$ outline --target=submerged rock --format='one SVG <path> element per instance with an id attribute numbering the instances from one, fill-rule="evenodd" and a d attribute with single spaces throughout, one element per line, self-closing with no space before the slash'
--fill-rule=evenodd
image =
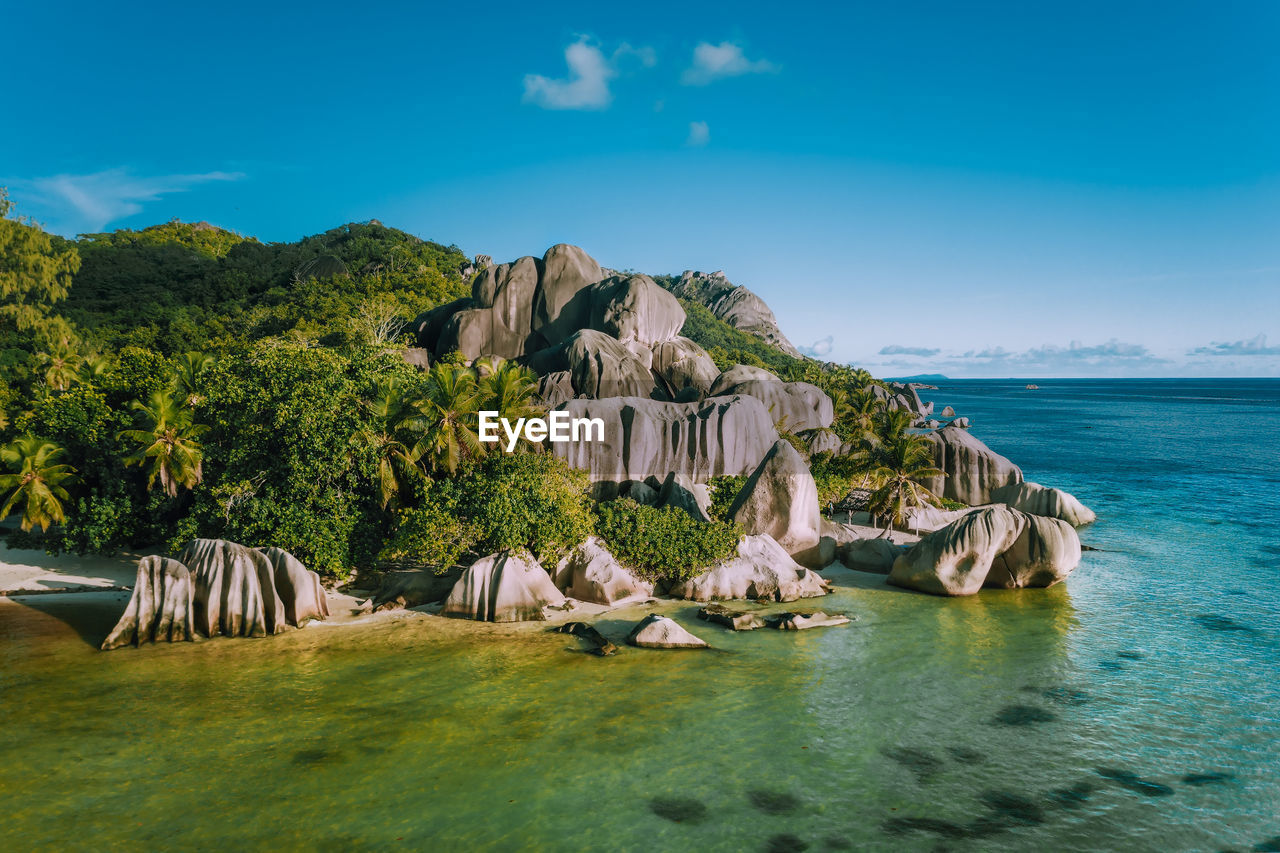
<path id="1" fill-rule="evenodd" d="M 158 556 L 148 556 L 140 559 L 133 593 L 125 612 L 100 647 L 105 651 L 127 645 L 140 645 L 150 642 L 168 642 L 194 640 L 193 609 L 194 588 L 187 567 L 175 560 Z"/>
<path id="2" fill-rule="evenodd" d="M 550 629 L 558 633 L 570 634 L 584 639 L 591 645 L 590 652 L 599 656 L 610 656 L 617 652 L 618 648 L 594 627 L 586 623 L 574 621 Z"/>
<path id="3" fill-rule="evenodd" d="M 1031 515 L 1060 519 L 1075 527 L 1081 526 L 1096 521 L 1096 514 L 1072 495 L 1059 489 L 1046 487 L 1032 482 L 1022 482 L 996 489 L 992 494 L 992 500 L 1009 506 Z"/>
<path id="4" fill-rule="evenodd" d="M 796 563 L 777 542 L 767 535 L 744 536 L 738 546 L 737 556 L 724 561 L 692 579 L 672 587 L 668 592 L 674 597 L 704 602 L 718 600 L 770 600 L 782 602 L 825 595 L 829 590 L 826 580 L 813 571 Z"/>
<path id="5" fill-rule="evenodd" d="M 462 573 L 446 600 L 442 615 L 492 622 L 530 621 L 545 620 L 544 606 L 563 606 L 565 598 L 539 563 L 529 554 L 504 551 L 480 559 Z"/>
<path id="6" fill-rule="evenodd" d="M 708 646 L 706 642 L 695 636 L 668 617 L 652 614 L 637 624 L 628 637 L 627 642 L 637 647 L 661 649 L 704 648 Z"/>
<path id="7" fill-rule="evenodd" d="M 757 613 L 730 610 L 718 604 L 708 604 L 698 610 L 697 616 L 705 621 L 722 625 L 736 631 L 747 631 L 765 627 L 766 621 Z"/>
<path id="8" fill-rule="evenodd" d="M 610 605 L 639 598 L 646 599 L 653 595 L 654 584 L 637 576 L 617 561 L 601 538 L 592 536 L 576 547 L 560 561 L 555 573 L 556 585 L 572 597 L 581 601 Z"/>
<path id="9" fill-rule="evenodd" d="M 820 610 L 809 614 L 782 613 L 768 619 L 767 623 L 769 627 L 782 630 L 803 630 L 813 628 L 837 626 L 847 624 L 852 620 L 841 614 L 828 615 Z"/>

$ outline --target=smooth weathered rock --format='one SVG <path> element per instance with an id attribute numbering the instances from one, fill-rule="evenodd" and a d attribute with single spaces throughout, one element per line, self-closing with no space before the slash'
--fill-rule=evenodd
<path id="1" fill-rule="evenodd" d="M 1065 579 L 1079 564 L 1081 557 L 1081 544 L 1074 528 L 1065 520 L 1029 514 L 1027 526 L 1012 546 L 995 560 L 984 582 L 984 587 L 1011 589 L 1019 588 L 1048 587 Z"/>
<path id="2" fill-rule="evenodd" d="M 995 490 L 1024 481 L 1021 470 L 1009 460 L 993 451 L 966 430 L 953 426 L 948 426 L 927 436 L 933 444 L 934 466 L 945 473 L 945 477 L 924 478 L 920 483 L 937 495 L 947 499 L 959 501 L 973 506 L 992 503 Z"/>
<path id="3" fill-rule="evenodd" d="M 442 354 L 436 347 L 446 325 L 452 316 L 462 310 L 474 307 L 471 297 L 467 296 L 444 304 L 422 313 L 413 322 L 411 328 L 415 335 L 417 347 L 425 349 L 438 355 Z"/>
<path id="4" fill-rule="evenodd" d="M 422 569 L 406 569 L 387 572 L 383 577 L 381 583 L 372 600 L 372 611 L 377 612 L 416 607 L 442 601 L 448 596 L 461 576 L 463 570 L 459 567 L 454 567 L 443 573 Z"/>
<path id="5" fill-rule="evenodd" d="M 880 574 L 889 574 L 895 562 L 907 549 L 884 538 L 873 538 L 871 539 L 858 539 L 838 547 L 838 555 L 840 562 L 848 568 L 859 571 Z"/>
<path id="6" fill-rule="evenodd" d="M 560 345 L 534 353 L 529 360 L 530 368 L 541 374 L 567 371 L 575 394 L 595 399 L 622 396 L 648 397 L 656 386 L 652 372 L 621 342 L 601 332 L 587 329 L 575 333 Z"/>
<path id="7" fill-rule="evenodd" d="M 840 454 L 844 442 L 837 433 L 828 428 L 816 428 L 803 431 L 799 436 L 805 441 L 810 455 L 814 456 L 824 453 Z"/>
<path id="8" fill-rule="evenodd" d="M 668 391 L 674 394 L 689 388 L 695 389 L 699 395 L 705 395 L 719 376 L 718 368 L 707 353 L 693 341 L 683 337 L 676 337 L 653 346 L 651 368 L 666 382 Z"/>
<path id="9" fill-rule="evenodd" d="M 671 588 L 668 592 L 674 597 L 702 602 L 718 600 L 761 600 L 788 601 L 824 595 L 829 591 L 827 582 L 815 572 L 796 563 L 779 544 L 767 535 L 744 536 L 738 547 L 737 556 L 724 561 L 695 577 Z"/>
<path id="10" fill-rule="evenodd" d="M 968 429 L 970 426 L 970 419 L 967 417 L 957 417 L 947 426 L 963 429 Z"/>
<path id="11" fill-rule="evenodd" d="M 802 356 L 781 331 L 772 310 L 759 296 L 745 287 L 732 285 L 722 272 L 703 273 L 687 269 L 673 289 L 676 295 L 705 305 L 716 317 L 745 332 L 761 339 L 796 359 Z"/>
<path id="12" fill-rule="evenodd" d="M 298 559 L 285 550 L 275 547 L 265 549 L 264 554 L 273 567 L 273 578 L 276 592 L 284 607 L 286 623 L 299 628 L 310 620 L 322 620 L 329 615 L 326 595 L 317 572 L 307 569 Z"/>
<path id="13" fill-rule="evenodd" d="M 1096 514 L 1072 495 L 1059 489 L 1046 487 L 1033 482 L 1022 482 L 996 489 L 992 494 L 992 501 L 1002 503 L 1029 514 L 1059 519 L 1077 527 L 1096 521 Z"/>
<path id="14" fill-rule="evenodd" d="M 941 412 L 941 416 L 945 418 L 953 418 L 956 416 L 956 412 L 952 406 L 948 405 L 943 408 Z"/>
<path id="15" fill-rule="evenodd" d="M 696 613 L 699 619 L 727 627 L 735 631 L 748 631 L 765 627 L 766 621 L 757 613 L 732 610 L 721 605 L 713 603 L 700 608 Z"/>
<path id="16" fill-rule="evenodd" d="M 803 457 L 789 442 L 779 439 L 773 446 L 749 479 L 729 509 L 729 517 L 741 525 L 748 534 L 768 534 L 792 556 L 805 555 L 807 565 L 819 565 L 819 556 L 809 553 L 820 545 L 820 525 L 821 517 L 816 484 Z"/>
<path id="17" fill-rule="evenodd" d="M 817 611 L 809 614 L 787 613 L 777 614 L 767 620 L 768 627 L 776 629 L 794 631 L 815 628 L 837 626 L 847 624 L 851 621 L 847 616 L 836 614 L 829 615 L 821 611 Z"/>
<path id="18" fill-rule="evenodd" d="M 720 374 L 713 383 L 708 393 L 711 396 L 717 396 L 736 385 L 744 382 L 755 381 L 781 381 L 779 377 L 766 369 L 750 365 L 737 364 L 732 366 Z"/>
<path id="19" fill-rule="evenodd" d="M 622 397 L 601 400 L 575 399 L 557 407 L 575 418 L 600 418 L 604 424 L 604 440 L 553 443 L 550 450 L 574 467 L 588 471 L 593 481 L 619 483 L 644 480 L 652 476 L 662 480 L 672 473 L 682 474 L 697 482 L 705 482 L 714 476 L 752 473 L 778 437 L 764 406 L 753 397 L 725 397 L 690 403 L 667 403 L 635 397 Z"/>
<path id="20" fill-rule="evenodd" d="M 196 539 L 186 544 L 177 559 L 191 571 L 194 587 L 194 627 L 204 636 L 261 637 L 283 631 L 286 626 L 285 608 L 274 587 L 274 567 L 262 552 L 224 540 Z"/>
<path id="21" fill-rule="evenodd" d="M 101 645 L 104 651 L 127 645 L 140 645 L 151 642 L 190 641 L 194 639 L 194 587 L 187 567 L 175 560 L 158 556 L 148 556 L 140 559 L 133 593 L 122 617 Z"/>
<path id="22" fill-rule="evenodd" d="M 548 373 L 539 379 L 538 396 L 541 402 L 548 407 L 554 407 L 577 396 L 577 393 L 573 386 L 571 373 L 567 370 Z"/>
<path id="23" fill-rule="evenodd" d="M 431 354 L 428 349 L 419 347 L 406 347 L 401 350 L 402 357 L 406 364 L 425 371 L 431 366 Z"/>
<path id="24" fill-rule="evenodd" d="M 442 615 L 494 622 L 539 621 L 546 618 L 543 608 L 549 606 L 563 606 L 566 598 L 555 586 L 547 573 L 530 554 L 504 551 L 482 558 L 464 571 L 446 600 Z"/>
<path id="25" fill-rule="evenodd" d="M 655 584 L 638 576 L 618 562 L 601 538 L 592 536 L 574 548 L 559 562 L 555 574 L 555 583 L 569 596 L 581 601 L 610 605 L 637 599 L 647 599 L 653 595 Z"/>
<path id="26" fill-rule="evenodd" d="M 633 341 L 645 348 L 652 348 L 655 344 L 676 338 L 685 321 L 685 312 L 674 296 L 658 285 L 648 275 L 636 274 L 611 277 L 591 286 L 590 328 L 605 333 L 625 343 Z"/>
<path id="27" fill-rule="evenodd" d="M 803 382 L 787 382 L 754 379 L 739 382 L 720 391 L 714 391 L 711 396 L 740 395 L 754 396 L 763 402 L 778 428 L 790 432 L 799 432 L 810 429 L 830 427 L 834 419 L 834 408 L 831 398 L 815 385 Z M 718 379 L 715 388 L 721 384 Z"/>
<path id="28" fill-rule="evenodd" d="M 895 560 L 888 578 L 890 584 L 941 595 L 972 595 L 981 589 L 996 559 L 1015 544 L 1030 522 L 1030 516 L 1005 507 L 992 507 L 974 511 L 923 538 Z"/>
<path id="29" fill-rule="evenodd" d="M 709 521 L 710 494 L 707 484 L 694 482 L 688 475 L 672 472 L 662 483 L 657 495 L 657 505 L 676 507 L 684 510 L 698 521 Z"/>
<path id="30" fill-rule="evenodd" d="M 669 617 L 651 614 L 634 627 L 626 641 L 635 647 L 662 649 L 707 648 L 708 644 L 685 629 Z"/>
<path id="31" fill-rule="evenodd" d="M 543 272 L 541 284 L 533 308 L 531 327 L 545 347 L 557 343 L 588 325 L 590 301 L 586 292 L 589 286 L 604 278 L 604 273 L 598 263 L 579 247 L 559 243 L 547 250 L 542 261 Z"/>

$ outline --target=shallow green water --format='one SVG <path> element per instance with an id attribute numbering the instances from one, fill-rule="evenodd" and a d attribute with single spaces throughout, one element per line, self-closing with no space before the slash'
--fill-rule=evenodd
<path id="1" fill-rule="evenodd" d="M 1106 426 L 1096 402 L 1064 411 L 1041 451 L 1011 428 L 996 444 L 1037 477 L 1069 487 L 1104 516 L 1082 536 L 1099 547 L 1062 588 L 947 600 L 892 590 L 874 576 L 845 574 L 837 594 L 811 605 L 858 617 L 853 625 L 795 634 L 763 630 L 739 635 L 697 621 L 690 604 L 663 605 L 716 649 L 671 653 L 626 648 L 608 660 L 583 654 L 576 639 L 527 626 L 478 626 L 424 615 L 351 627 L 316 626 L 267 640 L 213 642 L 102 653 L 94 649 L 123 607 L 123 599 L 95 608 L 47 597 L 0 603 L 0 761 L 0 849 L 207 848 L 656 850 L 784 848 L 787 835 L 821 849 L 952 850 L 1250 850 L 1280 835 L 1280 645 L 1276 633 L 1275 469 L 1263 458 L 1226 485 L 1204 441 L 1257 441 L 1257 410 L 1233 420 L 1217 409 L 1202 427 L 1184 411 L 1160 440 Z M 633 609 L 601 625 L 616 640 L 644 612 Z M 969 401 L 956 391 L 949 401 L 983 417 L 991 395 Z M 1151 461 L 1135 458 L 1129 435 L 1140 435 Z"/>

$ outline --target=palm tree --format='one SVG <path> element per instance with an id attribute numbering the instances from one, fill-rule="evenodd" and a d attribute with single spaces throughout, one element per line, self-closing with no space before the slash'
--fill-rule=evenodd
<path id="1" fill-rule="evenodd" d="M 183 407 L 195 408 L 202 400 L 198 392 L 198 381 L 200 374 L 213 365 L 214 361 L 212 356 L 198 352 L 188 352 L 174 357 L 171 387 Z"/>
<path id="2" fill-rule="evenodd" d="M 478 410 L 497 411 L 500 415 L 513 421 L 522 417 L 541 416 L 545 412 L 537 405 L 538 383 L 537 376 L 527 368 L 508 361 L 495 366 L 480 363 L 479 367 L 480 377 L 477 387 L 478 397 Z"/>
<path id="3" fill-rule="evenodd" d="M 118 437 L 139 443 L 139 450 L 125 459 L 125 463 L 143 465 L 151 459 L 151 469 L 148 481 L 149 489 L 159 480 L 168 497 L 175 497 L 180 487 L 191 489 L 202 481 L 203 448 L 197 440 L 208 428 L 193 422 L 192 410 L 181 406 L 163 390 L 158 390 L 152 394 L 149 405 L 135 400 L 131 406 L 142 414 L 143 428 L 122 431 Z"/>
<path id="4" fill-rule="evenodd" d="M 63 339 L 48 352 L 42 353 L 40 357 L 41 364 L 45 369 L 44 378 L 49 387 L 57 391 L 66 390 L 78 377 L 78 369 L 81 365 L 82 359 L 78 352 L 73 348 L 68 340 Z"/>
<path id="5" fill-rule="evenodd" d="M 76 381 L 89 386 L 98 386 L 110 368 L 110 361 L 106 356 L 94 353 L 84 358 L 79 367 L 76 377 Z"/>
<path id="6" fill-rule="evenodd" d="M 462 462 L 483 453 L 478 434 L 478 392 L 474 372 L 467 368 L 437 362 L 428 373 L 423 395 L 418 405 L 423 417 L 423 435 L 412 451 L 419 457 L 431 459 L 433 468 L 455 473 Z"/>
<path id="7" fill-rule="evenodd" d="M 53 443 L 25 434 L 0 450 L 0 457 L 8 467 L 17 468 L 17 473 L 0 474 L 0 490 L 7 492 L 0 514 L 0 518 L 6 518 L 20 502 L 25 501 L 21 529 L 29 532 L 37 523 L 44 532 L 53 524 L 65 522 L 65 513 L 62 502 L 69 499 L 65 486 L 74 479 L 75 469 L 68 465 L 55 462 L 64 454 L 64 450 Z"/>
<path id="8" fill-rule="evenodd" d="M 889 533 L 893 526 L 905 523 L 907 514 L 910 510 L 924 506 L 941 506 L 941 501 L 917 480 L 946 475 L 932 466 L 932 447 L 927 439 L 906 430 L 900 430 L 879 443 L 874 452 L 878 463 L 872 473 L 883 483 L 870 495 L 869 508 L 874 515 L 886 519 L 885 536 Z"/>
<path id="9" fill-rule="evenodd" d="M 376 422 L 376 431 L 368 436 L 376 451 L 378 459 L 378 484 L 382 507 L 386 508 L 411 480 L 420 475 L 419 460 L 420 453 L 416 441 L 411 447 L 409 435 L 421 434 L 425 425 L 425 418 L 413 399 L 406 393 L 404 384 L 401 380 L 393 378 L 379 383 L 369 406 Z"/>

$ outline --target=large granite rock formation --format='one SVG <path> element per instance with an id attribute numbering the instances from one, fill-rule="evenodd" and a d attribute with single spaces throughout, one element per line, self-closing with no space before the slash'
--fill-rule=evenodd
<path id="1" fill-rule="evenodd" d="M 596 400 L 574 399 L 558 407 L 576 418 L 600 418 L 604 423 L 604 440 L 554 443 L 550 449 L 574 467 L 588 471 L 592 481 L 618 483 L 647 480 L 651 476 L 662 480 L 672 473 L 683 475 L 695 482 L 705 482 L 713 476 L 749 474 L 779 438 L 764 404 L 752 397 L 720 397 L 692 403 L 665 403 L 633 396 Z"/>
<path id="2" fill-rule="evenodd" d="M 672 291 L 678 296 L 705 305 L 717 318 L 776 347 L 787 354 L 797 358 L 802 356 L 780 330 L 773 312 L 761 298 L 745 287 L 732 285 L 722 272 L 704 273 L 689 270 L 684 272 Z"/>
<path id="3" fill-rule="evenodd" d="M 806 382 L 786 382 L 764 379 L 751 379 L 729 384 L 718 380 L 713 387 L 712 396 L 743 395 L 754 396 L 763 402 L 778 427 L 790 432 L 830 427 L 834 419 L 833 401 L 818 387 Z"/>
<path id="4" fill-rule="evenodd" d="M 906 549 L 885 538 L 872 538 L 870 539 L 857 539 L 840 545 L 837 550 L 838 558 L 843 565 L 854 570 L 885 575 L 889 574 L 897 558 L 903 554 Z"/>
<path id="5" fill-rule="evenodd" d="M 317 573 L 309 570 L 289 552 L 276 547 L 265 548 L 264 554 L 273 567 L 273 578 L 278 597 L 283 605 L 287 624 L 299 627 L 312 620 L 322 620 L 329 615 L 326 596 Z"/>
<path id="6" fill-rule="evenodd" d="M 568 374 L 568 380 L 575 396 L 602 398 L 626 396 L 649 397 L 655 388 L 655 379 L 648 365 L 622 342 L 599 331 L 584 329 L 573 334 L 559 345 L 541 350 L 529 358 L 529 366 L 538 373 L 548 375 Z"/>
<path id="7" fill-rule="evenodd" d="M 945 477 L 924 478 L 921 483 L 935 494 L 947 499 L 959 501 L 974 506 L 994 502 L 993 493 L 998 489 L 1022 482 L 1023 475 L 1020 469 L 1006 458 L 996 453 L 966 430 L 952 425 L 926 435 L 933 442 L 934 466 L 946 473 Z"/>
<path id="8" fill-rule="evenodd" d="M 829 591 L 827 582 L 815 572 L 796 563 L 779 544 L 767 535 L 744 536 L 738 546 L 737 556 L 724 561 L 701 574 L 670 589 L 669 594 L 678 598 L 703 602 L 717 600 L 746 599 L 754 600 L 765 599 L 782 602 L 825 595 Z"/>
<path id="9" fill-rule="evenodd" d="M 270 547 L 265 552 L 222 540 L 195 539 L 185 545 L 177 560 L 151 556 L 141 560 L 134 592 L 120 621 L 103 644 L 104 650 L 154 640 L 191 640 L 196 636 L 263 637 L 328 616 L 327 600 L 318 576 L 285 550 Z"/>
<path id="10" fill-rule="evenodd" d="M 688 338 L 676 337 L 654 345 L 652 352 L 652 370 L 665 381 L 668 393 L 673 396 L 687 388 L 695 389 L 699 397 L 706 395 L 720 374 L 714 362 L 702 348 Z"/>
<path id="11" fill-rule="evenodd" d="M 586 288 L 604 278 L 605 274 L 597 262 L 580 248 L 564 244 L 559 244 L 548 249 L 543 258 L 543 275 L 534 306 L 531 326 L 543 346 L 554 344 L 586 326 L 589 304 L 585 296 L 578 297 Z"/>
<path id="12" fill-rule="evenodd" d="M 1096 521 L 1096 514 L 1072 495 L 1059 489 L 1046 487 L 1032 482 L 1020 482 L 996 489 L 992 493 L 992 501 L 1002 503 L 1029 514 L 1059 519 L 1077 527 Z"/>
<path id="13" fill-rule="evenodd" d="M 1027 525 L 1013 545 L 995 560 L 984 582 L 984 587 L 1009 589 L 1050 586 L 1063 580 L 1079 564 L 1081 557 L 1081 545 L 1075 529 L 1067 522 L 1060 519 L 1029 515 Z"/>
<path id="14" fill-rule="evenodd" d="M 544 607 L 564 605 L 565 597 L 555 586 L 547 573 L 531 555 L 504 551 L 484 557 L 465 570 L 446 600 L 442 615 L 494 622 L 545 620 Z"/>
<path id="15" fill-rule="evenodd" d="M 607 605 L 615 605 L 625 601 L 650 598 L 654 591 L 653 583 L 639 577 L 618 562 L 601 539 L 593 535 L 576 547 L 558 563 L 555 574 L 555 584 L 571 597 L 582 601 Z"/>
<path id="16" fill-rule="evenodd" d="M 625 344 L 634 342 L 639 348 L 650 349 L 656 344 L 676 338 L 685 321 L 685 312 L 676 299 L 645 274 L 610 277 L 591 287 L 591 301 L 589 327 L 614 337 Z"/>
<path id="17" fill-rule="evenodd" d="M 274 585 L 275 568 L 262 552 L 225 540 L 196 539 L 186 544 L 177 559 L 188 567 L 194 578 L 195 628 L 202 634 L 209 637 L 220 635 L 232 637 L 263 637 L 283 631 L 286 625 L 285 607 Z"/>
<path id="18" fill-rule="evenodd" d="M 1048 586 L 1065 578 L 1080 561 L 1080 544 L 1074 528 L 1060 520 L 1033 516 L 1002 506 L 994 506 L 973 511 L 954 522 L 926 536 L 896 559 L 888 579 L 890 584 L 941 595 L 972 595 L 984 587 L 1012 588 Z"/>
<path id="19" fill-rule="evenodd" d="M 705 648 L 708 644 L 685 629 L 669 617 L 651 614 L 634 627 L 626 641 L 634 646 L 645 648 L 666 649 Z"/>
<path id="20" fill-rule="evenodd" d="M 737 364 L 731 366 L 717 376 L 708 393 L 713 397 L 724 393 L 729 389 L 737 384 L 751 381 L 781 381 L 779 377 L 765 368 L 749 365 Z"/>
<path id="21" fill-rule="evenodd" d="M 729 516 L 749 534 L 767 534 L 795 559 L 808 565 L 817 566 L 820 561 L 815 552 L 819 545 L 821 517 L 816 485 L 805 460 L 789 442 L 779 439 L 770 449 L 735 499 L 729 510 Z"/>
<path id="22" fill-rule="evenodd" d="M 194 587 L 187 567 L 175 560 L 158 556 L 148 556 L 140 559 L 133 593 L 125 612 L 101 646 L 103 650 L 115 649 L 125 645 L 140 645 L 150 642 L 169 642 L 194 640 Z"/>

